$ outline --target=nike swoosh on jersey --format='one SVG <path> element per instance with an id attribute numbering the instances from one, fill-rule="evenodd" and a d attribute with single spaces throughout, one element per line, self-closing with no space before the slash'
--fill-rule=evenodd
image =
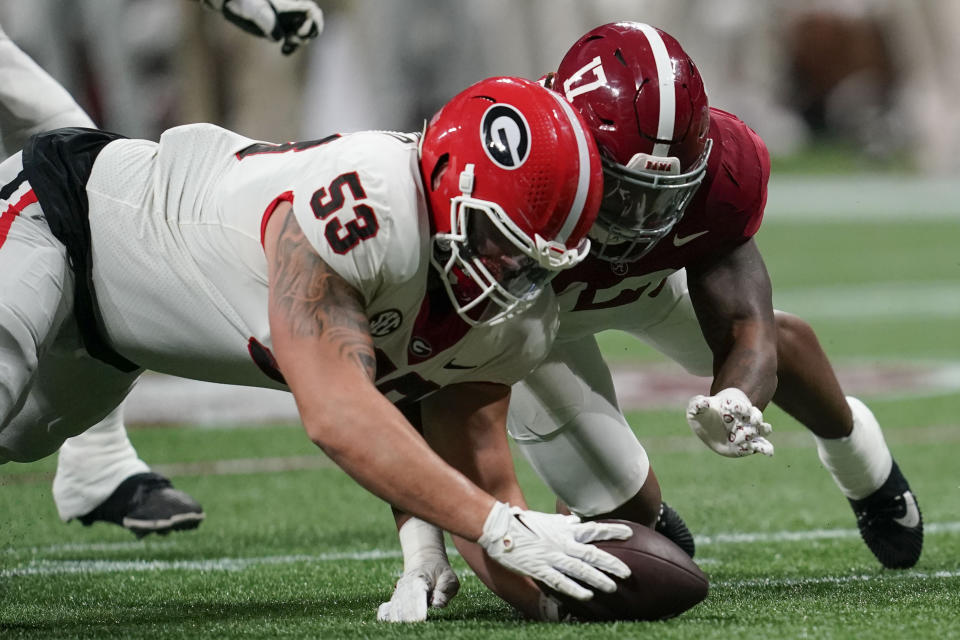
<path id="1" fill-rule="evenodd" d="M 463 365 L 455 364 L 453 360 L 452 360 L 444 365 L 443 366 L 444 369 L 457 370 L 466 370 L 470 369 L 477 368 L 478 365 Z"/>
<path id="2" fill-rule="evenodd" d="M 899 518 L 894 518 L 894 521 L 906 528 L 913 528 L 918 526 L 921 521 L 919 510 L 916 501 L 911 492 L 907 491 L 903 495 L 906 507 L 906 511 L 905 515 Z"/>
<path id="3" fill-rule="evenodd" d="M 676 248 L 682 246 L 695 239 L 708 233 L 709 233 L 709 230 L 705 230 L 703 231 L 687 235 L 682 237 L 677 234 L 674 235 L 673 240 L 673 244 Z"/>

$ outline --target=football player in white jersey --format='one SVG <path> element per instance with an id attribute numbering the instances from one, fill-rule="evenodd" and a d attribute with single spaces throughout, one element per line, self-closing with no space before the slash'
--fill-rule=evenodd
<path id="1" fill-rule="evenodd" d="M 37 134 L 0 169 L 0 350 L 0 462 L 37 460 L 116 409 L 145 368 L 210 381 L 292 390 L 307 435 L 360 484 L 394 506 L 479 545 L 498 563 L 582 600 L 615 588 L 612 576 L 630 575 L 626 564 L 586 543 L 593 540 L 630 537 L 629 527 L 525 510 L 516 484 L 504 428 L 511 386 L 546 354 L 556 328 L 556 304 L 547 286 L 554 275 L 584 259 L 590 246 L 585 236 L 596 216 L 602 183 L 599 153 L 579 114 L 562 97 L 532 82 L 495 77 L 475 84 L 449 101 L 419 135 L 369 131 L 301 143 L 269 144 L 207 124 L 174 127 L 153 143 L 86 128 L 68 128 Z M 482 459 L 450 458 L 459 471 L 437 454 L 454 436 L 487 442 Z M 426 442 L 394 405 L 420 402 Z M 496 497 L 475 483 L 495 488 Z"/>
<path id="2" fill-rule="evenodd" d="M 691 398 L 686 417 L 696 434 L 716 453 L 732 457 L 774 453 L 761 411 L 771 399 L 813 432 L 821 460 L 853 507 L 864 541 L 885 568 L 913 567 L 922 552 L 923 526 L 916 500 L 890 453 L 874 414 L 858 399 L 845 396 L 813 330 L 802 319 L 772 309 L 770 280 L 752 237 L 759 227 L 766 198 L 769 159 L 763 141 L 735 116 L 710 107 L 697 68 L 673 37 L 648 25 L 623 22 L 597 27 L 575 43 L 549 81 L 584 114 L 604 157 L 605 192 L 589 258 L 552 281 L 562 309 L 559 335 L 548 358 L 514 388 L 509 417 L 510 434 L 541 477 L 576 514 L 590 518 L 620 517 L 655 526 L 693 555 L 694 540 L 677 514 L 661 502 L 660 488 L 645 451 L 619 409 L 610 375 L 593 334 L 607 329 L 625 330 L 699 375 L 713 377 L 710 395 Z M 400 531 L 405 570 L 390 601 L 380 606 L 379 618 L 404 622 L 425 619 L 428 603 L 446 603 L 458 588 L 431 528 L 411 518 Z M 555 607 L 544 601 L 545 616 L 557 615 Z M 500 589 L 508 589 L 508 579 L 499 577 Z"/>

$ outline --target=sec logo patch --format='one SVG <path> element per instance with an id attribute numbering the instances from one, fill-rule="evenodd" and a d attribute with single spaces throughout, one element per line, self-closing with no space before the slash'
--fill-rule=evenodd
<path id="1" fill-rule="evenodd" d="M 388 335 L 400 327 L 402 320 L 402 315 L 400 311 L 396 309 L 388 309 L 374 315 L 369 321 L 369 328 L 370 332 L 373 337 L 382 337 Z"/>

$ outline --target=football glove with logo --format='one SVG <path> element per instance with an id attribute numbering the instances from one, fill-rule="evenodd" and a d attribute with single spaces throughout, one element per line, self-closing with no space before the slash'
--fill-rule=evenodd
<path id="1" fill-rule="evenodd" d="M 765 437 L 772 432 L 771 426 L 764 422 L 761 411 L 751 403 L 742 390 L 735 388 L 727 388 L 712 396 L 696 395 L 689 401 L 686 414 L 687 420 L 694 433 L 709 447 L 718 454 L 728 457 L 741 457 L 757 453 L 772 456 L 775 448 Z"/>
<path id="2" fill-rule="evenodd" d="M 616 590 L 616 584 L 605 572 L 620 578 L 627 578 L 631 570 L 619 559 L 587 543 L 602 540 L 631 538 L 632 532 L 629 527 L 621 524 L 593 522 L 582 523 L 577 516 L 543 513 L 525 510 L 497 502 L 488 515 L 478 542 L 491 558 L 510 569 L 539 581 L 551 588 L 577 600 L 590 600 L 594 594 L 573 579 L 610 594 Z"/>
<path id="3" fill-rule="evenodd" d="M 444 544 L 443 531 L 417 518 L 410 518 L 398 531 L 404 559 L 404 573 L 397 582 L 390 600 L 379 605 L 377 616 L 378 621 L 393 622 L 418 622 L 426 620 L 428 607 L 443 608 L 457 593 L 460 586 L 459 580 L 450 565 Z"/>
<path id="4" fill-rule="evenodd" d="M 225 18 L 248 33 L 282 43 L 282 54 L 289 55 L 300 45 L 317 36 L 323 29 L 323 13 L 313 0 L 202 0 L 205 5 L 223 14 Z"/>

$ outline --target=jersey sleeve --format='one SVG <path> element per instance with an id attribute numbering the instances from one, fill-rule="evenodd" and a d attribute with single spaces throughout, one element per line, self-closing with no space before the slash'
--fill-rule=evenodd
<path id="1" fill-rule="evenodd" d="M 323 151 L 330 156 L 321 175 L 299 176 L 292 207 L 299 223 L 311 244 L 324 261 L 361 293 L 367 302 L 371 301 L 380 289 L 412 275 L 419 264 L 421 241 L 417 201 L 419 174 L 411 172 L 411 154 L 401 143 L 382 134 L 364 133 L 344 137 Z"/>
<path id="2" fill-rule="evenodd" d="M 754 194 L 753 202 L 747 207 L 745 224 L 743 233 L 744 237 L 752 237 L 758 230 L 762 221 L 768 194 L 768 184 L 771 170 L 769 153 L 765 144 L 758 134 L 744 124 L 746 137 L 750 140 L 756 155 L 754 169 L 752 173 L 757 178 L 750 185 Z"/>
<path id="3" fill-rule="evenodd" d="M 416 171 L 416 145 L 407 140 L 373 132 L 364 132 L 311 143 L 289 143 L 282 145 L 257 143 L 236 153 L 241 168 L 231 181 L 236 185 L 231 199 L 264 212 L 263 228 L 269 211 L 279 199 L 290 202 L 297 221 L 308 241 L 324 262 L 361 294 L 368 304 L 381 288 L 414 274 L 421 258 L 423 227 L 419 214 L 419 175 Z"/>
<path id="4" fill-rule="evenodd" d="M 727 253 L 748 240 L 758 231 L 763 217 L 770 171 L 770 159 L 765 145 L 759 136 L 735 116 L 711 107 L 710 135 L 714 142 L 704 183 L 685 214 L 675 228 L 672 244 L 662 241 L 654 251 L 666 265 L 676 268 L 708 262 Z M 698 238 L 699 234 L 709 234 L 705 242 L 684 241 L 688 238 Z M 648 262 L 657 262 L 652 253 Z"/>
<path id="5" fill-rule="evenodd" d="M 767 198 L 767 189 L 770 173 L 770 159 L 767 147 L 759 135 L 743 122 L 731 114 L 711 108 L 711 132 L 715 131 L 721 147 L 720 165 L 715 173 L 714 182 L 711 187 L 709 208 L 726 212 L 725 218 L 730 232 L 741 242 L 753 236 L 760 227 Z"/>

